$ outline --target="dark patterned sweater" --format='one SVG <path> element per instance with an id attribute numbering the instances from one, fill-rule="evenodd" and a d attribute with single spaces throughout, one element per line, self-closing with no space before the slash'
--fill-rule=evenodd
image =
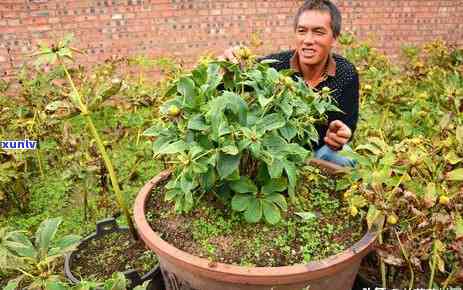
<path id="1" fill-rule="evenodd" d="M 333 54 L 333 58 L 336 64 L 336 71 L 335 76 L 329 76 L 314 88 L 316 91 L 320 90 L 324 87 L 328 87 L 332 91 L 332 97 L 336 100 L 338 108 L 342 110 L 343 113 L 339 112 L 328 112 L 328 122 L 325 124 L 317 126 L 317 131 L 319 135 L 319 140 L 318 144 L 312 144 L 315 150 L 320 148 L 325 144 L 323 140 L 326 134 L 330 122 L 334 120 L 339 120 L 341 121 L 351 128 L 353 137 L 357 124 L 359 111 L 359 78 L 356 68 L 348 60 L 337 54 Z M 262 58 L 261 60 L 268 59 L 272 59 L 279 60 L 279 62 L 270 64 L 277 70 L 290 69 L 290 60 L 294 53 L 294 51 L 285 51 L 278 53 L 269 55 Z M 297 77 L 302 78 L 301 74 L 297 72 L 292 75 L 295 80 Z"/>

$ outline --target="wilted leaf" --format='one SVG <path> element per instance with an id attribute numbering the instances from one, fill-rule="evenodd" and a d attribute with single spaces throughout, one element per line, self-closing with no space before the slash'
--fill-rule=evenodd
<path id="1" fill-rule="evenodd" d="M 375 205 L 370 205 L 366 218 L 368 227 L 368 229 L 371 229 L 373 225 L 374 224 L 378 221 L 382 214 L 382 212 L 377 209 Z"/>
<path id="2" fill-rule="evenodd" d="M 428 183 L 425 193 L 423 201 L 426 208 L 430 208 L 434 206 L 436 202 L 437 197 L 436 186 L 434 183 Z"/>
<path id="3" fill-rule="evenodd" d="M 391 265 L 400 267 L 404 265 L 405 262 L 403 258 L 400 257 L 386 251 L 380 249 L 376 249 L 377 253 L 382 257 L 384 262 Z"/>
<path id="4" fill-rule="evenodd" d="M 463 218 L 459 215 L 458 215 L 455 220 L 454 230 L 456 235 L 456 239 L 460 239 L 463 238 Z"/>
<path id="5" fill-rule="evenodd" d="M 456 138 L 460 145 L 463 145 L 463 126 L 458 126 L 456 129 Z"/>

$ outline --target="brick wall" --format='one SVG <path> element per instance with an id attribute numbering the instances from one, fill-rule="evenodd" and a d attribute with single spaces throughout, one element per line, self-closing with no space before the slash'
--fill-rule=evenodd
<path id="1" fill-rule="evenodd" d="M 142 53 L 153 57 L 161 55 L 175 57 L 187 64 L 193 63 L 199 55 L 209 52 L 216 53 L 229 46 L 244 42 L 248 42 L 252 35 L 258 35 L 263 42 L 261 52 L 269 52 L 289 48 L 291 43 L 293 14 L 301 1 L 289 0 L 117 0 L 0 0 L 0 74 L 11 72 L 12 68 L 23 62 L 39 41 L 51 41 L 71 31 L 77 40 L 74 46 L 87 51 L 88 56 L 79 60 L 85 63 L 94 63 L 115 55 L 129 55 Z M 463 46 L 463 0 L 336 0 L 342 11 L 344 19 L 344 30 L 351 30 L 362 39 L 373 37 L 375 46 L 392 55 L 397 55 L 400 46 L 406 43 L 418 44 L 440 38 Z"/>

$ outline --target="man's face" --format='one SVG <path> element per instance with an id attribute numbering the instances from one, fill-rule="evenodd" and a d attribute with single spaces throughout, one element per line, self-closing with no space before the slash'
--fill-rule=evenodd
<path id="1" fill-rule="evenodd" d="M 329 13 L 324 11 L 309 10 L 301 14 L 296 29 L 296 50 L 299 55 L 299 60 L 300 64 L 311 65 L 316 65 L 325 61 L 336 41 L 331 28 L 331 17 Z"/>

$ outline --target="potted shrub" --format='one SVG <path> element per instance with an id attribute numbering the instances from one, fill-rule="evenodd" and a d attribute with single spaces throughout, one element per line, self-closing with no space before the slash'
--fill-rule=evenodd
<path id="1" fill-rule="evenodd" d="M 79 82 L 73 79 L 73 71 L 68 66 L 67 61 L 73 61 L 73 53 L 79 51 L 70 47 L 72 37 L 68 36 L 63 40 L 49 47 L 41 44 L 38 52 L 33 54 L 38 58 L 36 64 L 51 63 L 57 62 L 63 72 L 65 78 L 64 82 L 69 84 L 68 91 L 63 92 L 69 97 L 70 104 L 64 101 L 55 101 L 47 106 L 55 110 L 63 106 L 76 110 L 83 117 L 105 165 L 116 198 L 116 202 L 125 217 L 128 228 L 120 228 L 114 220 L 106 220 L 97 224 L 97 232 L 84 239 L 76 251 L 69 254 L 65 261 L 65 273 L 71 282 L 76 282 L 80 279 L 98 279 L 105 280 L 111 277 L 113 273 L 125 271 L 126 276 L 130 281 L 131 288 L 157 275 L 159 271 L 156 257 L 152 256 L 138 238 L 124 195 L 121 190 L 115 169 L 101 137 L 92 119 L 92 110 L 98 107 L 104 101 L 118 92 L 123 84 L 120 80 L 107 84 L 97 84 L 98 88 L 92 88 L 92 94 L 85 95 L 79 88 Z M 143 268 L 146 273 L 137 273 Z M 130 269 L 130 267 L 135 267 L 137 271 Z M 79 269 L 76 265 L 82 265 Z"/>
<path id="2" fill-rule="evenodd" d="M 168 100 L 160 107 L 161 119 L 144 134 L 154 139 L 153 148 L 156 157 L 161 157 L 169 168 L 148 182 L 139 193 L 135 203 L 134 215 L 140 237 L 159 257 L 167 289 L 351 289 L 362 257 L 368 253 L 375 239 L 375 232 L 362 230 L 361 219 L 353 209 L 366 201 L 361 198 L 349 200 L 348 206 L 341 201 L 334 189 L 336 180 L 323 176 L 318 169 L 307 164 L 311 142 L 319 139 L 313 124 L 324 121 L 327 110 L 336 110 L 327 90 L 315 92 L 306 87 L 302 80 L 293 80 L 288 73 L 279 73 L 264 62 L 256 64 L 248 52 L 243 51 L 240 65 L 205 59 L 189 74 L 177 78 L 167 94 Z"/>

